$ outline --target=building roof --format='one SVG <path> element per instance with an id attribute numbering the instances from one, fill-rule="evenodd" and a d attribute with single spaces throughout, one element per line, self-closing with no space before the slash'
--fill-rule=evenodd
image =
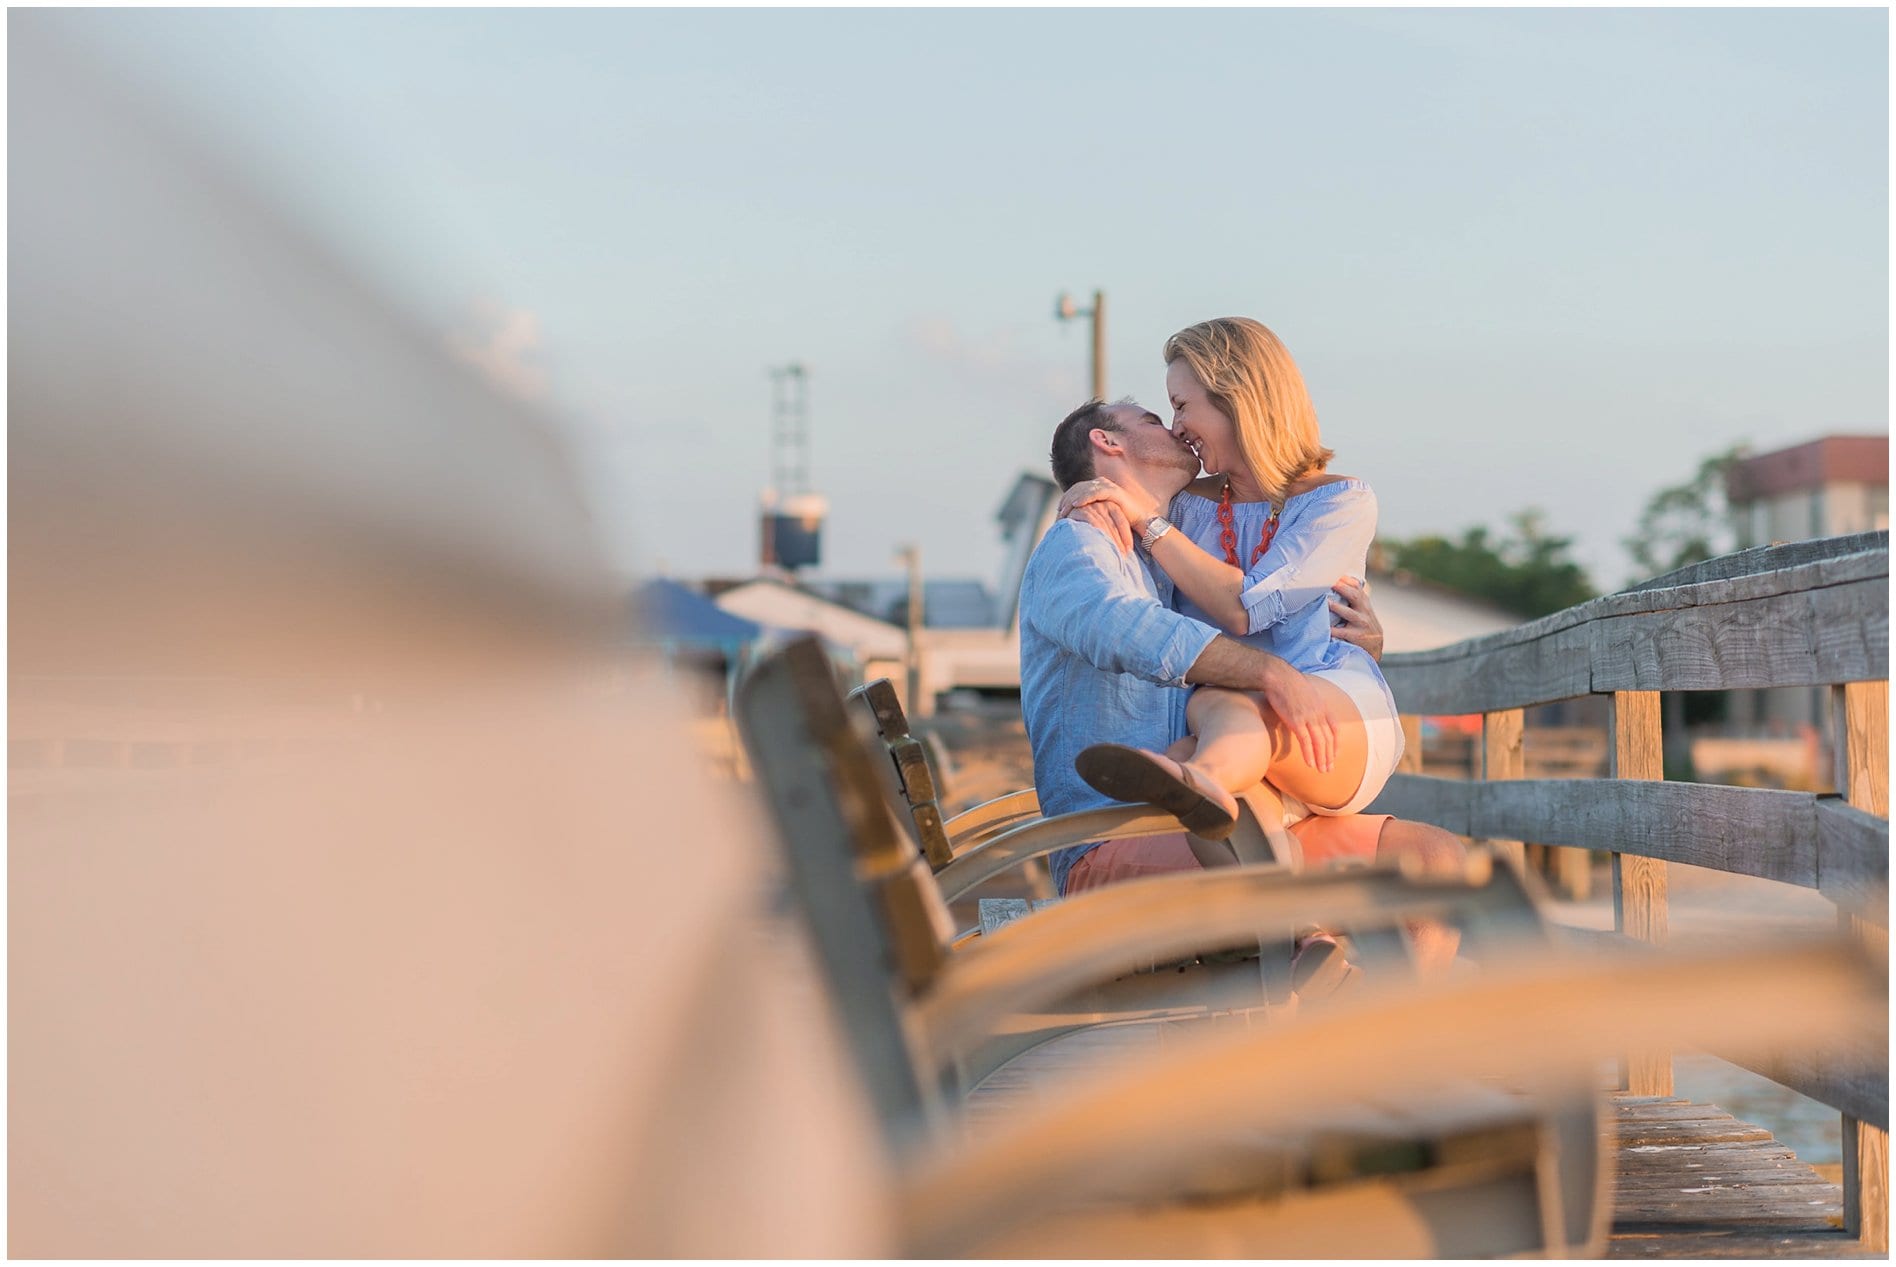
<path id="1" fill-rule="evenodd" d="M 1384 630 L 1385 654 L 1426 650 L 1515 627 L 1523 619 L 1483 599 L 1402 573 L 1383 572 L 1372 569 L 1370 579 L 1370 602 Z"/>
<path id="2" fill-rule="evenodd" d="M 863 657 L 900 658 L 906 654 L 907 632 L 892 624 L 866 616 L 845 605 L 826 600 L 792 584 L 765 577 L 722 591 L 715 603 L 727 612 L 782 630 L 812 631 L 834 644 Z"/>
<path id="3" fill-rule="evenodd" d="M 673 580 L 658 577 L 633 592 L 632 603 L 642 638 L 715 647 L 728 650 L 744 646 L 757 640 L 766 631 L 760 624 L 722 609 L 710 599 Z"/>
<path id="4" fill-rule="evenodd" d="M 1727 475 L 1727 493 L 1730 501 L 1741 504 L 1791 493 L 1812 491 L 1829 484 L 1846 483 L 1888 486 L 1889 435 L 1832 435 L 1801 444 L 1735 461 Z"/>
<path id="5" fill-rule="evenodd" d="M 983 582 L 971 579 L 923 579 L 923 626 L 930 628 L 993 628 L 996 624 L 994 601 Z M 799 587 L 833 602 L 841 603 L 865 614 L 897 624 L 905 624 L 908 585 L 906 577 L 862 579 L 800 579 Z"/>

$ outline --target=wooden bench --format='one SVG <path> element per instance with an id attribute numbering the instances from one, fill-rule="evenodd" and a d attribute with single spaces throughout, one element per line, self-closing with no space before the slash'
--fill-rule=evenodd
<path id="1" fill-rule="evenodd" d="M 755 668 L 738 693 L 738 717 L 784 839 L 792 880 L 858 1046 L 865 1077 L 877 1090 L 902 1148 L 940 1128 L 952 1100 L 1002 1062 L 1051 1037 L 1102 1022 L 1215 1014 L 1260 998 L 1259 965 L 1192 957 L 1237 947 L 1274 944 L 1282 955 L 1297 925 L 1387 930 L 1418 915 L 1455 922 L 1485 958 L 1499 965 L 1547 942 L 1547 932 L 1517 870 L 1489 867 L 1481 854 L 1461 876 L 1426 876 L 1377 867 L 1302 877 L 1287 870 L 1235 867 L 1136 881 L 1072 898 L 970 945 L 954 943 L 936 879 L 889 808 L 867 726 L 856 729 L 816 644 L 799 641 Z M 1405 1104 L 1332 1103 L 1320 1122 L 1295 1115 L 1227 1169 L 1252 1205 L 1261 1191 L 1257 1168 L 1290 1178 L 1298 1203 L 1321 1189 L 1321 1218 L 1335 1218 L 1334 1198 L 1356 1189 L 1406 1210 L 1407 1228 L 1428 1227 L 1437 1244 L 1470 1254 L 1590 1251 L 1604 1238 L 1606 1172 L 1598 1146 L 1602 1099 L 1582 1073 L 1519 1094 L 1493 1095 L 1465 1070 L 1446 1076 L 1434 1097 Z M 969 1231 L 940 1223 L 933 1207 L 917 1213 L 928 1252 L 962 1252 Z M 1306 1017 L 1270 1047 L 1270 1059 L 1300 1062 Z M 1212 1228 L 1194 1213 L 1176 1233 L 1186 1245 Z M 1408 1158 L 1394 1177 L 1369 1173 L 1398 1155 Z M 1220 1132 L 1206 1129 L 1199 1150 L 1217 1148 Z M 1285 1206 L 1262 1221 L 1278 1235 Z M 1275 1252 L 1258 1239 L 1249 1252 Z M 1491 1216 L 1468 1224 L 1471 1209 Z"/>
<path id="2" fill-rule="evenodd" d="M 923 742 L 913 737 L 890 682 L 880 679 L 852 691 L 847 699 L 871 744 L 886 749 L 889 764 L 876 763 L 892 811 L 913 825 L 917 845 L 934 873 L 944 902 L 959 901 L 980 885 L 1012 870 L 1037 866 L 1053 851 L 1092 841 L 1183 833 L 1187 830 L 1174 816 L 1150 806 L 1126 805 L 1045 818 L 1032 788 L 1006 794 L 951 818 L 942 817 L 935 766 Z M 1295 836 L 1281 826 L 1284 813 L 1281 801 L 1270 787 L 1262 785 L 1240 795 L 1240 823 L 1227 842 L 1193 839 L 1193 848 L 1208 865 L 1234 864 L 1302 870 L 1302 852 Z M 991 904 L 1007 899 L 979 899 L 980 923 L 987 926 L 1018 908 Z M 1034 900 L 1052 901 L 1051 885 L 1035 887 Z M 978 931 L 976 925 L 956 930 L 965 937 Z"/>

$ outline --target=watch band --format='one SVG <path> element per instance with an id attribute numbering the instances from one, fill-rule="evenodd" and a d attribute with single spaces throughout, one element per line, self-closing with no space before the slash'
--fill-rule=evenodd
<path id="1" fill-rule="evenodd" d="M 1161 515 L 1155 515 L 1150 519 L 1141 535 L 1141 546 L 1149 552 L 1157 541 L 1173 530 L 1174 525 Z"/>

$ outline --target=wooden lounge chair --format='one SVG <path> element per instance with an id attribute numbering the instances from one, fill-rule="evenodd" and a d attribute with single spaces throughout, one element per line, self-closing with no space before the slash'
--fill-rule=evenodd
<path id="1" fill-rule="evenodd" d="M 919 845 L 932 868 L 938 871 L 949 864 L 957 852 L 1009 828 L 1042 816 L 1036 792 L 1031 786 L 993 798 L 949 818 L 939 804 L 941 781 L 926 742 L 914 735 L 891 680 L 880 677 L 850 691 L 849 702 L 862 710 L 888 748 L 897 784 L 908 804 Z"/>
<path id="2" fill-rule="evenodd" d="M 1283 859 L 1277 843 L 1290 833 L 1266 834 L 1258 824 L 1281 812 L 1280 803 L 1263 788 L 1246 802 L 1240 839 L 1255 885 L 1275 895 L 1268 923 L 1260 908 L 1229 947 L 1192 932 L 1184 952 L 1128 958 L 1113 974 L 1098 966 L 1068 965 L 1088 982 L 1085 991 L 1056 1005 L 1012 1013 L 988 1010 L 977 1023 L 958 1027 L 953 1056 L 961 1086 L 972 1088 L 1007 1061 L 1047 1041 L 1099 1024 L 1203 1019 L 1231 1008 L 1254 1010 L 1300 1006 L 1298 986 L 1308 987 L 1293 968 L 1294 938 L 1315 912 L 1329 912 L 1327 926 L 1346 936 L 1352 964 L 1390 978 L 1407 979 L 1413 969 L 1405 923 L 1446 900 L 1473 926 L 1471 947 L 1549 934 L 1519 872 L 1494 875 L 1492 857 L 1483 852 L 1459 872 L 1418 879 L 1395 867 L 1359 868 L 1347 874 L 1298 880 L 1298 859 Z M 907 830 L 909 803 L 893 785 L 894 765 L 875 756 L 888 750 L 860 708 L 865 692 L 851 694 L 852 718 L 871 767 L 880 777 L 860 781 L 882 786 L 892 823 L 886 846 L 869 846 L 867 873 L 881 877 L 883 920 L 894 943 L 924 948 L 948 939 L 946 957 L 965 960 L 973 935 L 1028 915 L 1028 902 L 1017 899 L 982 899 L 983 930 L 954 930 L 939 873 L 931 876 Z M 1017 859 L 1106 835 L 1161 834 L 1184 830 L 1174 817 L 1145 807 L 1113 807 L 1047 819 L 1031 819 L 964 850 L 954 867 L 994 870 Z M 1031 921 L 1056 930 L 1035 938 L 1062 937 L 1066 928 L 1096 928 L 1106 935 L 1108 952 L 1114 921 L 1137 927 L 1154 895 L 1143 886 L 1129 898 L 1113 891 L 1088 896 L 1084 915 L 1056 914 L 1041 902 Z M 1167 890 L 1188 906 L 1195 891 L 1187 883 Z M 952 1014 L 954 991 L 943 990 L 938 1007 Z"/>
<path id="3" fill-rule="evenodd" d="M 1083 1026 L 1102 1022 L 1193 1016 L 1261 1001 L 1260 964 L 1286 960 L 1294 928 L 1318 915 L 1327 926 L 1385 930 L 1417 915 L 1456 921 L 1477 945 L 1545 944 L 1545 927 L 1516 873 L 1488 868 L 1485 854 L 1461 877 L 1422 876 L 1382 867 L 1301 877 L 1285 869 L 1228 868 L 1134 882 L 1071 899 L 971 945 L 955 947 L 933 875 L 888 808 L 865 732 L 854 729 L 826 662 L 813 643 L 799 641 L 757 667 L 738 692 L 738 711 L 758 773 L 785 837 L 790 873 L 878 1102 L 891 1106 L 901 1141 L 938 1129 L 957 1093 L 1018 1052 Z M 1340 1184 L 1395 1154 L 1407 1158 L 1413 1182 L 1513 1209 L 1492 1232 L 1450 1241 L 1460 1253 L 1571 1252 L 1602 1240 L 1606 1219 L 1605 1165 L 1598 1141 L 1603 1096 L 1580 1078 L 1533 1097 L 1510 1096 L 1468 1081 L 1418 1106 L 1359 1106 L 1315 1127 L 1221 1148 L 1217 1193 L 1302 1186 L 1318 1170 Z M 1215 952 L 1268 947 L 1262 960 L 1219 961 Z M 1480 1155 L 1484 1163 L 1465 1170 L 1447 1160 Z"/>
<path id="4" fill-rule="evenodd" d="M 913 736 L 889 681 L 881 679 L 849 692 L 848 703 L 890 758 L 886 766 L 878 762 L 879 781 L 899 819 L 909 826 L 945 903 L 957 902 L 982 883 L 1016 868 L 1034 866 L 1055 850 L 1097 840 L 1174 834 L 1188 831 L 1176 817 L 1149 805 L 1118 805 L 1045 819 L 1032 788 L 1006 794 L 948 818 L 939 806 L 940 782 L 925 743 Z M 1294 835 L 1282 827 L 1283 805 L 1270 786 L 1261 784 L 1239 795 L 1239 825 L 1228 840 L 1215 842 L 1192 837 L 1193 850 L 1210 866 L 1237 864 L 1301 871 L 1302 853 Z M 995 922 L 992 899 L 981 901 L 982 928 L 990 930 Z M 962 937 L 978 929 L 966 925 L 955 930 Z M 1044 900 L 1052 896 L 1050 887 L 1035 893 Z"/>

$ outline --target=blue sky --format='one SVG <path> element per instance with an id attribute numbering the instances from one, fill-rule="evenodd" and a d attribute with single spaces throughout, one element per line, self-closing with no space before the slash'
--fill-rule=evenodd
<path id="1" fill-rule="evenodd" d="M 1086 330 L 1051 317 L 1056 293 L 1108 290 L 1110 391 L 1162 405 L 1164 337 L 1210 315 L 1252 315 L 1273 326 L 1300 360 L 1340 470 L 1372 482 L 1387 536 L 1450 533 L 1536 505 L 1609 589 L 1632 574 L 1620 542 L 1653 490 L 1688 477 L 1701 456 L 1744 438 L 1765 449 L 1831 432 L 1888 430 L 1888 18 L 1883 10 L 776 10 L 14 10 L 8 21 L 53 24 L 172 110 L 440 338 L 543 404 L 570 438 L 614 557 L 627 573 L 742 574 L 754 562 L 754 500 L 768 478 L 769 367 L 800 360 L 810 371 L 813 484 L 831 500 L 826 573 L 893 573 L 896 544 L 919 541 L 930 574 L 994 577 L 1001 557 L 993 513 L 1019 470 L 1043 470 L 1047 434 L 1088 388 Z"/>

